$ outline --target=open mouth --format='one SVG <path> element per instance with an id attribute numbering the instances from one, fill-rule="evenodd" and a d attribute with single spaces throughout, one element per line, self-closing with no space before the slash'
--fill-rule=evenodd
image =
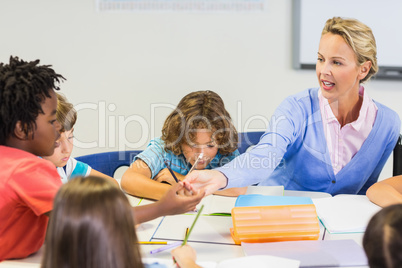
<path id="1" fill-rule="evenodd" d="M 323 87 L 325 90 L 329 90 L 333 88 L 335 85 L 335 83 L 330 83 L 332 82 L 322 80 L 321 82 L 322 82 Z"/>

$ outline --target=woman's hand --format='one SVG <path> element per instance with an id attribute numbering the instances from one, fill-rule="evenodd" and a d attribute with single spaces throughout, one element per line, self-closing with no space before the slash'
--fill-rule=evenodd
<path id="1" fill-rule="evenodd" d="M 206 194 L 207 195 L 211 194 L 220 189 L 226 187 L 227 183 L 227 179 L 224 174 L 218 171 L 214 170 L 207 170 L 197 171 L 197 170 L 192 172 L 185 177 L 184 183 L 184 187 L 189 191 L 204 189 Z"/>

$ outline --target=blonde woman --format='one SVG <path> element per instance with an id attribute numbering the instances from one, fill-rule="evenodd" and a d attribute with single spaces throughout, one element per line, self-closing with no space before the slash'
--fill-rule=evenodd
<path id="1" fill-rule="evenodd" d="M 396 143 L 400 132 L 400 118 L 394 111 L 370 98 L 362 83 L 366 82 L 378 71 L 375 39 L 370 28 L 358 20 L 335 17 L 327 21 L 322 32 L 317 55 L 316 71 L 319 87 L 309 89 L 285 99 L 275 112 L 265 133 L 257 146 L 223 167 L 210 171 L 198 171 L 188 175 L 185 181 L 196 187 L 205 187 L 208 193 L 224 187 L 237 187 L 259 183 L 259 185 L 284 185 L 286 190 L 298 190 L 326 192 L 332 194 L 365 194 L 367 189 L 378 180 L 378 176 Z"/>

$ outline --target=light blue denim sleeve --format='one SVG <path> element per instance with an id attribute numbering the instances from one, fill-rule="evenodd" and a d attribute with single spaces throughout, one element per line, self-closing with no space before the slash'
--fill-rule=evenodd
<path id="1" fill-rule="evenodd" d="M 133 161 L 140 159 L 146 163 L 149 168 L 151 172 L 151 178 L 153 178 L 165 167 L 164 160 L 164 154 L 165 154 L 163 141 L 159 138 L 154 139 L 150 141 L 150 142 L 147 148 L 141 153 L 136 156 L 135 157 Z"/>
<path id="2" fill-rule="evenodd" d="M 303 111 L 299 106 L 295 98 L 290 97 L 284 100 L 272 116 L 267 130 L 262 136 L 259 143 L 249 151 L 242 154 L 229 163 L 216 169 L 225 175 L 228 179 L 228 188 L 233 187 L 240 187 L 256 184 L 268 179 L 270 175 L 278 165 L 282 159 L 287 149 L 288 145 L 292 143 L 300 128 L 300 126 L 303 121 Z"/>

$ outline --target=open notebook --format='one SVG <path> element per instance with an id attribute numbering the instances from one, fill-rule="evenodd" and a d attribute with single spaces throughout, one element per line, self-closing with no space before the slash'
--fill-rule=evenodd
<path id="1" fill-rule="evenodd" d="M 205 215 L 199 217 L 197 223 L 194 227 L 188 241 L 193 242 L 202 242 L 235 245 L 230 233 L 230 228 L 233 227 L 232 218 L 228 217 L 210 216 Z M 191 226 L 196 216 L 195 214 L 192 215 L 186 214 L 185 215 L 165 216 L 153 236 L 153 239 L 172 241 L 181 241 L 183 240 L 186 228 Z"/>
<path id="2" fill-rule="evenodd" d="M 202 212 L 203 215 L 226 215 L 230 216 L 232 208 L 234 207 L 237 197 L 231 197 L 215 195 L 211 195 L 204 197 L 201 201 L 197 206 L 197 212 L 201 206 L 204 205 L 204 208 Z"/>
<path id="3" fill-rule="evenodd" d="M 373 203 L 364 195 L 357 195 L 341 194 L 333 197 L 314 199 L 313 201 L 316 207 L 318 217 L 327 230 L 331 233 L 343 233 L 364 232 L 369 221 L 374 214 L 378 212 L 381 208 Z"/>

